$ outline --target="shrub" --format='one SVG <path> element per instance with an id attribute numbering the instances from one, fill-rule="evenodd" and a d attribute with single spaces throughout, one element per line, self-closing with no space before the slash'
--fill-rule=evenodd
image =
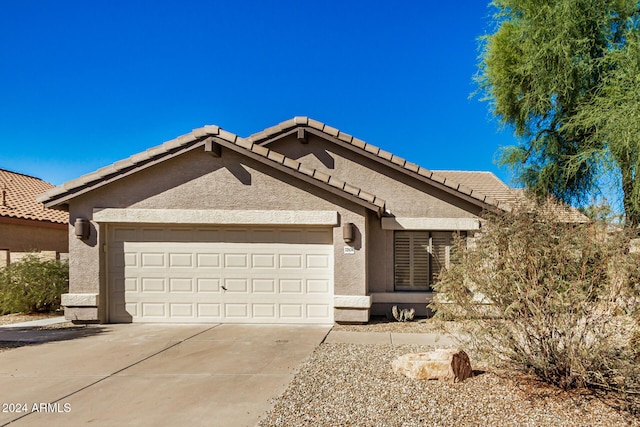
<path id="1" fill-rule="evenodd" d="M 57 311 L 60 307 L 60 298 L 62 293 L 68 292 L 68 263 L 54 260 L 43 260 L 34 255 L 27 256 L 21 260 L 0 270 L 0 314 L 16 313 L 20 312 L 25 313 Z"/>
<path id="2" fill-rule="evenodd" d="M 441 319 L 475 320 L 463 323 L 468 345 L 478 351 L 526 371 L 534 373 L 545 381 L 563 388 L 588 387 L 634 393 L 640 391 L 640 370 L 637 365 L 640 360 L 639 296 L 640 290 L 640 254 L 628 252 L 631 231 L 610 228 L 601 223 L 574 225 L 555 221 L 552 209 L 539 208 L 535 210 L 516 208 L 511 213 L 490 218 L 473 244 L 467 244 L 461 239 L 456 240 L 455 263 L 442 273 L 434 288 L 438 293 L 430 306 Z"/>

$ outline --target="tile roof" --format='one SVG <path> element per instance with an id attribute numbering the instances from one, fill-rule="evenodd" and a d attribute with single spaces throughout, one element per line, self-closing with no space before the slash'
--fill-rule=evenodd
<path id="1" fill-rule="evenodd" d="M 433 170 L 434 173 L 456 182 L 460 184 L 473 189 L 502 203 L 508 204 L 514 202 L 514 196 L 512 189 L 491 172 L 483 171 L 468 171 L 446 170 Z"/>
<path id="2" fill-rule="evenodd" d="M 312 169 L 297 161 L 268 148 L 268 143 L 292 132 L 301 127 L 317 132 L 340 143 L 347 144 L 355 150 L 361 150 L 382 162 L 386 162 L 391 165 L 448 190 L 470 198 L 487 207 L 508 212 L 513 204 L 522 197 L 510 188 L 490 172 L 448 171 L 431 171 L 323 123 L 306 117 L 295 117 L 244 138 L 240 137 L 217 126 L 208 125 L 160 145 L 142 152 L 52 189 L 39 196 L 37 200 L 50 207 L 59 206 L 76 195 L 105 184 L 132 171 L 148 166 L 185 151 L 201 146 L 204 140 L 211 137 L 228 148 L 256 156 L 264 162 L 284 167 L 291 173 L 297 173 L 312 179 L 318 184 L 327 186 L 354 197 L 369 205 L 380 213 L 384 211 L 386 203 L 383 199 L 316 169 Z M 579 219 L 574 208 L 568 216 Z"/>
<path id="3" fill-rule="evenodd" d="M 0 217 L 32 220 L 66 224 L 68 221 L 68 213 L 46 208 L 36 200 L 36 195 L 41 193 L 54 187 L 54 186 L 40 179 L 26 175 L 2 169 L 0 169 Z"/>
<path id="4" fill-rule="evenodd" d="M 530 210 L 531 202 L 527 200 L 524 189 L 510 188 L 491 172 L 465 171 L 442 170 L 433 172 L 456 181 L 462 184 L 478 190 L 511 207 L 518 205 L 523 205 Z M 583 223 L 591 221 L 587 217 L 578 210 L 568 205 L 549 199 L 542 208 L 552 214 L 561 221 L 569 223 Z"/>
<path id="5" fill-rule="evenodd" d="M 315 181 L 318 185 L 343 192 L 345 196 L 352 196 L 366 204 L 379 213 L 384 212 L 386 202 L 382 199 L 357 187 L 317 170 L 306 166 L 299 162 L 251 141 L 224 130 L 217 126 L 205 126 L 145 151 L 49 190 L 38 196 L 38 200 L 49 207 L 61 206 L 66 200 L 74 197 L 80 191 L 91 189 L 104 184 L 134 169 L 154 164 L 179 152 L 201 146 L 204 140 L 210 137 L 214 137 L 218 143 L 240 152 L 250 153 L 257 156 L 267 163 L 272 162 L 295 174 L 300 174 Z"/>

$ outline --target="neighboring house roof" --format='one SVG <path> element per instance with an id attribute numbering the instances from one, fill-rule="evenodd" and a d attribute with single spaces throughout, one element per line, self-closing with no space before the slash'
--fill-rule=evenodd
<path id="1" fill-rule="evenodd" d="M 513 189 L 508 186 L 491 172 L 483 171 L 468 171 L 446 170 L 434 170 L 433 172 L 450 180 L 473 189 L 494 199 L 500 203 L 509 204 L 514 201 L 514 196 Z"/>
<path id="2" fill-rule="evenodd" d="M 35 199 L 37 195 L 54 187 L 53 185 L 38 178 L 2 169 L 0 169 L 0 217 L 67 224 L 68 220 L 68 214 L 57 210 L 46 208 Z"/>
<path id="3" fill-rule="evenodd" d="M 478 190 L 492 197 L 507 206 L 512 207 L 523 204 L 528 207 L 531 203 L 527 198 L 524 189 L 516 188 L 510 188 L 491 172 L 477 171 L 438 170 L 433 172 L 459 182 L 461 184 Z M 552 199 L 549 199 L 543 208 L 556 217 L 559 221 L 570 223 L 581 223 L 590 222 L 589 218 L 576 209 L 572 207 Z"/>

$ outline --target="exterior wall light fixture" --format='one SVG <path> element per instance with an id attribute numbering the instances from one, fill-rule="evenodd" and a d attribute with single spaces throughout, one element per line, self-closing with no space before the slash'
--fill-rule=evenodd
<path id="1" fill-rule="evenodd" d="M 84 218 L 76 218 L 74 225 L 75 231 L 75 235 L 78 239 L 85 240 L 89 239 L 90 233 L 90 223 L 88 219 Z"/>
<path id="2" fill-rule="evenodd" d="M 352 223 L 345 223 L 343 226 L 343 240 L 347 243 L 349 244 L 354 242 L 355 238 L 355 225 Z"/>

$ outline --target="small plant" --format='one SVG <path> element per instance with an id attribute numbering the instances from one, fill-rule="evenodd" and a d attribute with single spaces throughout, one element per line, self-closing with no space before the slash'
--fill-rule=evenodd
<path id="1" fill-rule="evenodd" d="M 59 309 L 61 294 L 68 292 L 68 284 L 69 278 L 68 263 L 54 260 L 43 260 L 34 255 L 29 255 L 19 261 L 0 270 L 0 314 L 19 313 L 51 312 Z"/>
<path id="2" fill-rule="evenodd" d="M 398 307 L 393 305 L 392 310 L 392 314 L 396 321 L 401 322 L 412 321 L 414 318 L 415 313 L 415 309 L 414 308 L 408 309 L 398 309 Z"/>

